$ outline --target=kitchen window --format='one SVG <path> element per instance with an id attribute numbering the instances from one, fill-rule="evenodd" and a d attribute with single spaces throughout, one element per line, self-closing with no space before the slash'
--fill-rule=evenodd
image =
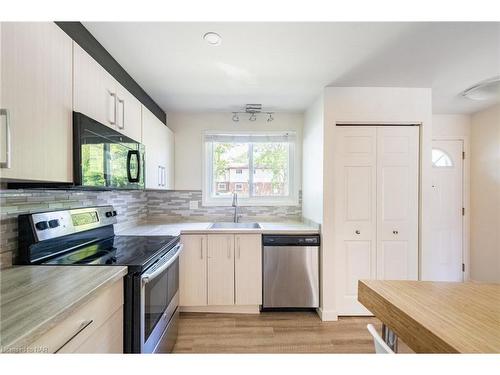
<path id="1" fill-rule="evenodd" d="M 237 193 L 239 202 L 241 206 L 250 205 L 298 205 L 297 167 L 299 163 L 295 160 L 296 154 L 296 135 L 292 132 L 285 133 L 259 133 L 243 134 L 221 133 L 208 133 L 204 135 L 205 156 L 203 204 L 211 206 L 222 205 L 220 206 L 230 205 L 233 193 Z"/>

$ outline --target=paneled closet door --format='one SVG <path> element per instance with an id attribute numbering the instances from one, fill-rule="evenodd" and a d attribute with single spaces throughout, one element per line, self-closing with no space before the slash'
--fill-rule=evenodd
<path id="1" fill-rule="evenodd" d="M 357 301 L 357 285 L 359 279 L 372 279 L 376 277 L 376 171 L 377 131 L 376 127 L 366 127 L 354 126 L 352 127 L 337 127 L 337 156 L 335 187 L 336 221 L 338 225 L 338 231 L 336 237 L 336 249 L 338 255 L 337 270 L 337 279 L 340 291 L 337 295 L 338 314 L 363 315 L 370 313 Z"/>
<path id="2" fill-rule="evenodd" d="M 418 276 L 418 205 L 419 151 L 419 129 L 415 126 L 387 126 L 385 127 L 377 127 L 377 247 L 377 268 L 376 275 L 377 279 L 394 280 L 417 280 Z"/>

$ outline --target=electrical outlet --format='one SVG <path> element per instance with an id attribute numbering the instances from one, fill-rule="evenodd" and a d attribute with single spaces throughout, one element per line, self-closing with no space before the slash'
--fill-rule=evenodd
<path id="1" fill-rule="evenodd" d="M 189 208 L 190 210 L 194 210 L 198 209 L 198 201 L 194 200 L 196 201 L 190 201 L 189 204 Z"/>

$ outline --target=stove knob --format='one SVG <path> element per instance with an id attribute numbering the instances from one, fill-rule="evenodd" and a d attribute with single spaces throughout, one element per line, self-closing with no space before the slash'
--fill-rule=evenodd
<path id="1" fill-rule="evenodd" d="M 108 217 L 108 218 L 113 216 L 113 213 L 110 211 L 109 211 L 105 213 L 105 216 Z"/>
<path id="2" fill-rule="evenodd" d="M 48 225 L 47 221 L 40 221 L 35 224 L 36 229 L 41 231 L 44 230 L 48 229 L 49 225 Z"/>
<path id="3" fill-rule="evenodd" d="M 117 216 L 117 211 L 114 210 L 112 213 L 112 216 Z"/>
<path id="4" fill-rule="evenodd" d="M 49 227 L 51 228 L 55 228 L 59 226 L 60 224 L 58 219 L 53 219 L 48 222 Z"/>

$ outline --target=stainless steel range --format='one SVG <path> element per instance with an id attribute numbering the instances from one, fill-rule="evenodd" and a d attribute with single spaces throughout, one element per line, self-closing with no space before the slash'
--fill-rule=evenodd
<path id="1" fill-rule="evenodd" d="M 19 253 L 17 259 L 17 264 L 58 265 L 76 266 L 81 265 L 113 265 L 128 266 L 128 273 L 125 278 L 124 335 L 124 353 L 142 353 L 171 352 L 177 336 L 179 275 L 179 255 L 182 250 L 179 236 L 118 236 L 114 234 L 117 213 L 111 205 L 86 208 L 19 215 Z"/>

